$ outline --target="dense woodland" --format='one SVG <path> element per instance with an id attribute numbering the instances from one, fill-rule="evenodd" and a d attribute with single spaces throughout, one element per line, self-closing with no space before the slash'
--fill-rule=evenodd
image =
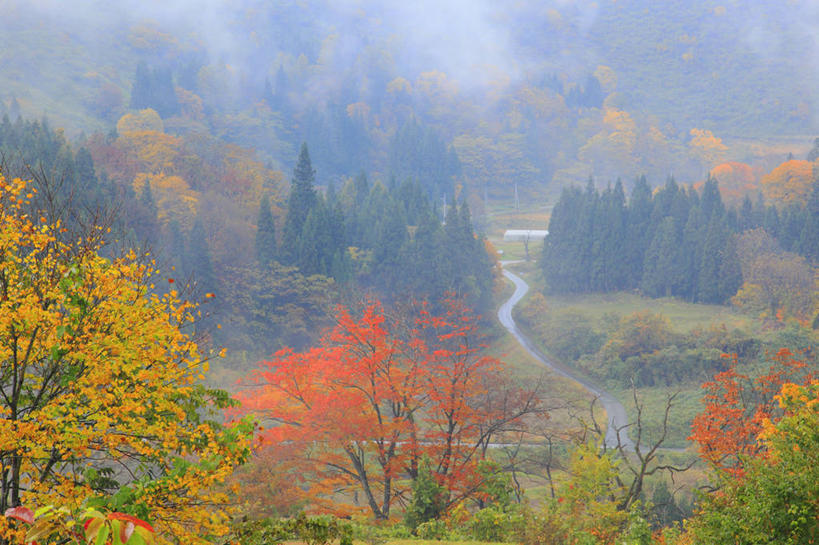
<path id="1" fill-rule="evenodd" d="M 746 196 L 739 208 L 726 209 L 721 197 L 717 180 L 709 177 L 700 192 L 680 186 L 672 179 L 654 193 L 643 176 L 636 181 L 627 202 L 621 181 L 599 193 L 590 181 L 584 192 L 577 187 L 564 190 L 552 213 L 549 232 L 541 259 L 541 265 L 548 289 L 557 293 L 606 292 L 637 289 L 651 297 L 676 296 L 693 302 L 725 303 L 738 292 L 744 280 L 736 234 L 760 228 L 783 249 L 800 255 L 814 263 L 819 257 L 819 181 L 814 181 L 806 202 L 793 202 L 780 210 L 776 205 L 765 205 L 762 195 L 755 204 Z"/>
<path id="2" fill-rule="evenodd" d="M 819 530 L 816 502 L 819 297 L 819 103 L 811 70 L 819 13 L 811 2 L 672 0 L 659 7 L 645 0 L 397 3 L 351 0 L 130 3 L 79 0 L 67 8 L 49 0 L 10 1 L 0 8 L 0 460 L 0 545 L 63 543 L 110 545 L 406 542 L 411 539 L 547 544 L 813 543 Z M 501 240 L 510 227 L 550 230 L 535 263 L 508 264 L 534 287 L 515 312 L 524 333 L 550 358 L 624 402 L 632 445 L 605 442 L 607 418 L 589 389 L 539 369 L 493 318 L 507 292 L 499 259 L 528 258 L 531 248 Z"/>

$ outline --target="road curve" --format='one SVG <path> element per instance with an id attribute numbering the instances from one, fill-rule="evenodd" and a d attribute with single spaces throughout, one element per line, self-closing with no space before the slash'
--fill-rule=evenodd
<path id="1" fill-rule="evenodd" d="M 515 263 L 519 261 L 504 261 L 500 264 L 504 266 L 503 275 L 515 285 L 515 290 L 512 296 L 499 307 L 498 318 L 500 322 L 517 340 L 531 356 L 556 373 L 580 384 L 600 400 L 608 416 L 608 422 L 605 439 L 606 446 L 614 448 L 618 446 L 617 430 L 619 430 L 619 444 L 627 450 L 631 450 L 635 447 L 628 436 L 627 429 L 628 421 L 625 409 L 621 403 L 613 396 L 588 380 L 579 376 L 569 369 L 548 359 L 518 328 L 512 316 L 512 309 L 528 292 L 529 286 L 523 279 L 506 269 L 505 265 Z"/>

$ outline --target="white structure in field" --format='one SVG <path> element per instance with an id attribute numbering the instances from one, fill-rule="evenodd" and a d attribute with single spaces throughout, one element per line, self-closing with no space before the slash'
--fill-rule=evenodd
<path id="1" fill-rule="evenodd" d="M 521 230 L 511 229 L 505 231 L 503 238 L 504 242 L 527 242 L 535 240 L 544 240 L 548 234 L 548 230 Z"/>

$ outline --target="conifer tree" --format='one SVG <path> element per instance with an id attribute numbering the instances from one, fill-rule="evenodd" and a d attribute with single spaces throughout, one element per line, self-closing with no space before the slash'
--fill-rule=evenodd
<path id="1" fill-rule="evenodd" d="M 772 205 L 765 208 L 765 213 L 763 223 L 764 230 L 770 235 L 780 240 L 780 244 L 784 247 L 781 240 L 780 233 L 780 218 L 778 210 L 775 206 Z"/>
<path id="2" fill-rule="evenodd" d="M 725 212 L 725 207 L 722 201 L 718 186 L 717 180 L 709 175 L 707 181 L 705 182 L 700 200 L 700 206 L 706 222 L 710 222 L 715 215 L 720 220 Z"/>
<path id="3" fill-rule="evenodd" d="M 780 243 L 784 249 L 795 252 L 799 252 L 802 232 L 805 224 L 805 208 L 796 203 L 791 203 L 783 210 L 780 223 L 779 238 Z"/>
<path id="4" fill-rule="evenodd" d="M 819 178 L 813 182 L 811 191 L 805 209 L 803 229 L 800 234 L 800 253 L 815 263 L 819 261 Z"/>
<path id="5" fill-rule="evenodd" d="M 139 196 L 139 219 L 135 227 L 139 229 L 139 233 L 151 247 L 159 243 L 160 229 L 158 219 L 158 208 L 154 200 L 150 183 L 147 179 Z"/>
<path id="6" fill-rule="evenodd" d="M 377 230 L 378 237 L 373 250 L 374 265 L 378 283 L 389 292 L 394 291 L 402 283 L 400 278 L 404 268 L 402 261 L 402 251 L 408 239 L 407 226 L 402 206 L 391 199 L 389 206 L 382 217 Z"/>
<path id="7" fill-rule="evenodd" d="M 717 217 L 713 216 L 708 225 L 703 244 L 698 276 L 698 293 L 697 300 L 706 303 L 718 304 L 724 302 L 724 290 L 720 285 L 720 272 L 723 267 L 723 251 L 725 247 L 727 236 L 724 230 L 722 222 Z"/>
<path id="8" fill-rule="evenodd" d="M 197 216 L 189 234 L 187 249 L 187 264 L 194 274 L 196 287 L 200 294 L 213 293 L 217 291 L 217 281 L 212 262 L 210 251 L 201 217 Z"/>
<path id="9" fill-rule="evenodd" d="M 312 166 L 307 144 L 303 142 L 291 182 L 291 188 L 282 235 L 282 242 L 281 253 L 283 262 L 292 265 L 296 265 L 299 258 L 299 246 L 302 236 L 302 230 L 310 211 L 316 206 L 317 196 L 314 188 L 315 176 L 315 171 Z"/>
<path id="10" fill-rule="evenodd" d="M 626 243 L 625 255 L 628 266 L 629 287 L 637 287 L 643 274 L 645 254 L 651 241 L 651 233 L 649 229 L 651 214 L 653 206 L 651 189 L 645 176 L 640 176 L 633 187 L 627 212 Z"/>
<path id="11" fill-rule="evenodd" d="M 680 295 L 691 301 L 696 300 L 698 289 L 698 277 L 702 254 L 702 250 L 705 228 L 704 217 L 698 205 L 690 210 L 688 219 L 683 230 L 682 241 L 682 282 L 680 288 Z"/>
<path id="12" fill-rule="evenodd" d="M 676 234 L 677 229 L 673 217 L 669 216 L 662 220 L 646 254 L 645 263 L 645 268 L 641 284 L 642 291 L 653 297 L 671 296 L 677 288 L 680 280 L 679 259 L 680 244 Z"/>
<path id="13" fill-rule="evenodd" d="M 736 248 L 736 236 L 730 233 L 724 232 L 725 237 L 721 254 L 721 261 L 719 271 L 719 299 L 721 303 L 726 303 L 729 299 L 735 295 L 743 283 L 741 268 Z"/>
<path id="14" fill-rule="evenodd" d="M 318 199 L 316 205 L 312 207 L 308 213 L 299 238 L 297 250 L 298 251 L 296 264 L 304 275 L 314 274 L 329 275 L 334 252 L 333 251 L 328 214 L 323 199 Z"/>
<path id="15" fill-rule="evenodd" d="M 257 230 L 255 240 L 255 250 L 257 260 L 262 267 L 269 267 L 276 257 L 277 252 L 275 234 L 275 226 L 270 207 L 270 203 L 268 195 L 264 195 L 261 200 L 260 205 L 257 223 Z"/>
<path id="16" fill-rule="evenodd" d="M 740 232 L 751 229 L 757 226 L 755 218 L 753 205 L 749 196 L 745 195 L 738 214 L 738 231 Z"/>

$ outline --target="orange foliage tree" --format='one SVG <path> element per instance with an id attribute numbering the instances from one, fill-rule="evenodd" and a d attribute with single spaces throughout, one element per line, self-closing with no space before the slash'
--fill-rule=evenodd
<path id="1" fill-rule="evenodd" d="M 434 316 L 426 305 L 421 305 L 412 320 L 388 316 L 377 302 L 368 305 L 357 320 L 347 309 L 338 309 L 335 326 L 318 346 L 300 354 L 284 349 L 254 372 L 238 396 L 245 410 L 260 415 L 268 423 L 258 438 L 274 450 L 262 456 L 297 474 L 312 501 L 341 513 L 358 509 L 356 499 L 361 492 L 366 506 L 376 518 L 387 518 L 395 500 L 406 497 L 423 456 L 428 456 L 436 479 L 448 489 L 450 506 L 475 492 L 482 480 L 475 468 L 492 441 L 502 435 L 507 442 L 519 439 L 526 415 L 543 411 L 534 392 L 513 387 L 505 378 L 501 361 L 481 355 L 482 345 L 477 342 L 476 317 L 456 302 L 448 300 L 446 313 Z"/>
<path id="2" fill-rule="evenodd" d="M 783 163 L 762 178 L 761 183 L 763 194 L 766 199 L 784 204 L 797 203 L 805 203 L 809 194 L 813 180 L 813 171 L 814 163 L 809 161 L 792 159 Z"/>
<path id="3" fill-rule="evenodd" d="M 813 376 L 806 372 L 806 363 L 796 358 L 788 349 L 782 349 L 772 357 L 771 365 L 767 373 L 756 378 L 751 378 L 736 371 L 736 356 L 724 356 L 732 360 L 732 364 L 727 370 L 717 374 L 712 381 L 702 384 L 706 392 L 704 399 L 706 409 L 693 419 L 690 439 L 698 444 L 700 456 L 721 473 L 740 478 L 744 473 L 744 463 L 749 459 L 764 454 L 763 446 L 757 439 L 765 426 L 782 418 L 775 397 L 784 383 L 809 382 Z"/>
<path id="4" fill-rule="evenodd" d="M 733 161 L 729 161 L 718 165 L 711 170 L 710 176 L 718 180 L 720 192 L 723 199 L 728 205 L 739 205 L 746 195 L 754 198 L 758 189 L 758 182 L 759 178 L 758 174 L 753 167 L 744 163 Z M 702 188 L 695 185 L 696 190 Z"/>

